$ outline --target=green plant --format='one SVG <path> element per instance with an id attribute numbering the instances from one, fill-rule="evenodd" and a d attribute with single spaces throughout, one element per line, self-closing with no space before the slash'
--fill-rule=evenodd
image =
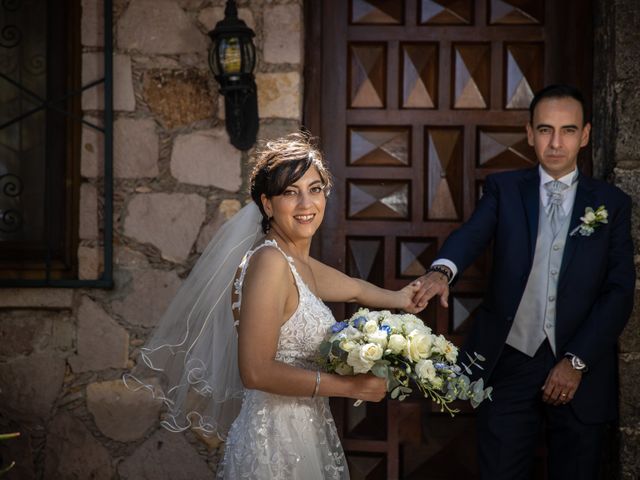
<path id="1" fill-rule="evenodd" d="M 20 436 L 20 432 L 12 432 L 14 433 L 0 434 L 0 441 L 5 440 L 16 438 Z M 16 461 L 12 461 L 8 466 L 1 469 L 0 470 L 0 476 L 4 475 L 7 472 L 14 467 Z"/>

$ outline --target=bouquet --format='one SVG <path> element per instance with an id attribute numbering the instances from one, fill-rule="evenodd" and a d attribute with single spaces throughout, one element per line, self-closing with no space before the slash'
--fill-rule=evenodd
<path id="1" fill-rule="evenodd" d="M 479 363 L 485 359 L 479 354 L 467 355 L 469 364 L 457 365 L 458 349 L 442 335 L 436 335 L 417 317 L 411 314 L 393 314 L 388 311 L 372 311 L 361 309 L 349 319 L 338 322 L 332 326 L 326 338 L 320 345 L 320 363 L 329 372 L 344 375 L 352 375 L 370 372 L 375 375 L 387 379 L 388 390 L 392 399 L 404 400 L 412 391 L 412 383 L 428 398 L 440 405 L 442 411 L 446 411 L 452 415 L 458 412 L 448 405 L 456 399 L 469 401 L 475 409 L 484 399 L 491 398 L 492 387 L 485 387 L 482 378 L 472 382 L 466 374 L 471 374 L 471 367 L 483 368 Z"/>

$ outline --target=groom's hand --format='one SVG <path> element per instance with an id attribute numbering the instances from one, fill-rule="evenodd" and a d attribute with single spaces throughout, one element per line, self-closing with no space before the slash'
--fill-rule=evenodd
<path id="1" fill-rule="evenodd" d="M 430 300 L 436 295 L 440 296 L 440 303 L 444 308 L 448 308 L 449 285 L 447 276 L 442 273 L 432 271 L 419 278 L 421 285 L 420 289 L 415 294 L 412 301 L 421 309 L 425 308 Z"/>
<path id="2" fill-rule="evenodd" d="M 542 388 L 543 392 L 543 401 L 556 406 L 568 403 L 572 400 L 578 388 L 582 378 L 583 373 L 573 368 L 570 361 L 565 357 L 556 364 L 550 372 Z"/>

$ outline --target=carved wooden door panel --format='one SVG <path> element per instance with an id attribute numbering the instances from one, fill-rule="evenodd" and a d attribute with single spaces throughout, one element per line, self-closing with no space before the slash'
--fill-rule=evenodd
<path id="1" fill-rule="evenodd" d="M 336 179 L 316 250 L 324 261 L 351 274 L 392 289 L 399 288 L 426 271 L 447 235 L 469 217 L 481 193 L 482 182 L 488 173 L 536 165 L 534 154 L 527 144 L 524 127 L 532 94 L 546 83 L 562 81 L 577 84 L 590 97 L 590 46 L 589 2 L 578 0 L 559 2 L 539 0 L 326 0 L 307 4 L 307 15 L 322 17 L 321 29 L 308 22 L 309 62 L 307 85 L 307 124 L 313 128 L 315 114 L 323 148 Z M 476 478 L 474 415 L 466 405 L 454 419 L 437 411 L 428 401 L 417 398 L 402 402 L 390 401 L 353 408 L 351 401 L 334 401 L 334 411 L 354 479 L 393 478 Z M 461 343 L 482 297 L 489 265 L 489 252 L 465 272 L 452 294 L 448 311 L 432 302 L 421 316 L 433 330 Z M 350 314 L 349 307 L 336 305 L 334 311 L 339 319 Z M 321 84 L 311 75 L 321 69 Z"/>

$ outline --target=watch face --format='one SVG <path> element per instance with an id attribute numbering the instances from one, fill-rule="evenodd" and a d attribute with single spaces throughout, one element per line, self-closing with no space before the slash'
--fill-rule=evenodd
<path id="1" fill-rule="evenodd" d="M 583 370 L 586 366 L 578 357 L 574 356 L 571 359 L 571 363 L 573 368 L 577 370 Z"/>

